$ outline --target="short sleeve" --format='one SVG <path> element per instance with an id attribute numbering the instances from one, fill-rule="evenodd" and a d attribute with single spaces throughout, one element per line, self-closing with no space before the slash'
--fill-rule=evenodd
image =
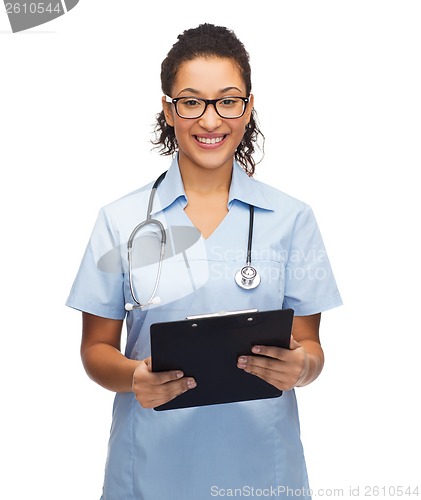
<path id="1" fill-rule="evenodd" d="M 113 252 L 118 246 L 114 240 L 113 232 L 104 210 L 102 208 L 99 213 L 77 275 L 66 303 L 67 306 L 99 316 L 114 319 L 124 319 L 126 314 L 124 299 L 124 274 L 119 270 L 112 270 L 104 269 L 104 266 L 98 265 L 103 257 L 109 252 Z"/>
<path id="2" fill-rule="evenodd" d="M 304 316 L 321 312 L 339 306 L 342 302 L 317 223 L 311 208 L 307 205 L 297 216 L 291 239 L 285 271 L 285 284 L 283 308 L 293 308 L 296 316 Z"/>

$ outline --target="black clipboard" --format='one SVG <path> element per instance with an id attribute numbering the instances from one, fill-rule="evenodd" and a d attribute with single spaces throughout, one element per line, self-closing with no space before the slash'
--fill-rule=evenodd
<path id="1" fill-rule="evenodd" d="M 157 411 L 277 397 L 281 396 L 282 392 L 256 376 L 247 373 L 237 367 L 237 356 L 251 354 L 252 345 L 268 345 L 289 348 L 291 331 L 294 311 L 290 309 L 231 313 L 199 316 L 191 319 L 170 322 L 153 323 L 150 328 L 152 365 L 152 371 L 158 372 L 176 369 L 182 370 L 186 376 L 191 376 L 195 378 L 197 386 L 166 403 L 155 408 Z"/>

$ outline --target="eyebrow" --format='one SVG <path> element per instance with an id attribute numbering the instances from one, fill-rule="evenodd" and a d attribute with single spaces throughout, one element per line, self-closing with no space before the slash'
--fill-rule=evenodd
<path id="1" fill-rule="evenodd" d="M 192 88 L 184 88 L 186 89 L 182 89 L 177 95 L 179 96 L 182 93 L 186 92 L 190 93 L 194 95 L 200 95 L 201 93 L 200 91 Z M 242 93 L 243 91 L 237 87 L 233 86 L 229 86 L 224 88 L 219 91 L 220 94 L 223 94 L 232 90 L 236 90 Z"/>

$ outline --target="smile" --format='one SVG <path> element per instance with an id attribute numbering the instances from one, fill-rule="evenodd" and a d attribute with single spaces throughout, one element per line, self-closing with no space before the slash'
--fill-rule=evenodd
<path id="1" fill-rule="evenodd" d="M 219 136 L 213 137 L 195 136 L 195 138 L 199 143 L 204 145 L 207 146 L 213 146 L 221 143 L 226 137 L 226 135 L 223 135 Z"/>

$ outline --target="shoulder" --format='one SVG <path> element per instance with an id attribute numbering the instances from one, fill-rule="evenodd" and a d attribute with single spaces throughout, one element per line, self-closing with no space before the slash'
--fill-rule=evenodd
<path id="1" fill-rule="evenodd" d="M 146 214 L 149 198 L 153 182 L 149 182 L 149 183 L 116 199 L 101 207 L 99 211 L 104 217 L 110 221 L 113 226 L 115 224 L 120 225 L 123 220 L 132 220 L 137 221 Z"/>
<path id="2" fill-rule="evenodd" d="M 307 212 L 312 212 L 310 205 L 305 202 L 290 195 L 283 191 L 257 179 L 251 177 L 250 181 L 254 183 L 254 189 L 259 190 L 270 206 L 275 213 L 292 214 L 298 215 Z"/>
<path id="3" fill-rule="evenodd" d="M 107 238 L 110 237 L 114 241 L 127 239 L 132 230 L 141 220 L 145 219 L 147 210 L 150 193 L 153 183 L 151 182 L 108 203 L 104 205 L 99 209 L 95 226 L 95 234 L 99 235 L 98 237 L 104 238 L 108 234 Z"/>
<path id="4" fill-rule="evenodd" d="M 113 200 L 100 208 L 107 212 L 112 212 L 126 206 L 130 206 L 136 204 L 149 197 L 150 191 L 154 182 L 149 182 L 149 183 L 120 197 Z"/>

